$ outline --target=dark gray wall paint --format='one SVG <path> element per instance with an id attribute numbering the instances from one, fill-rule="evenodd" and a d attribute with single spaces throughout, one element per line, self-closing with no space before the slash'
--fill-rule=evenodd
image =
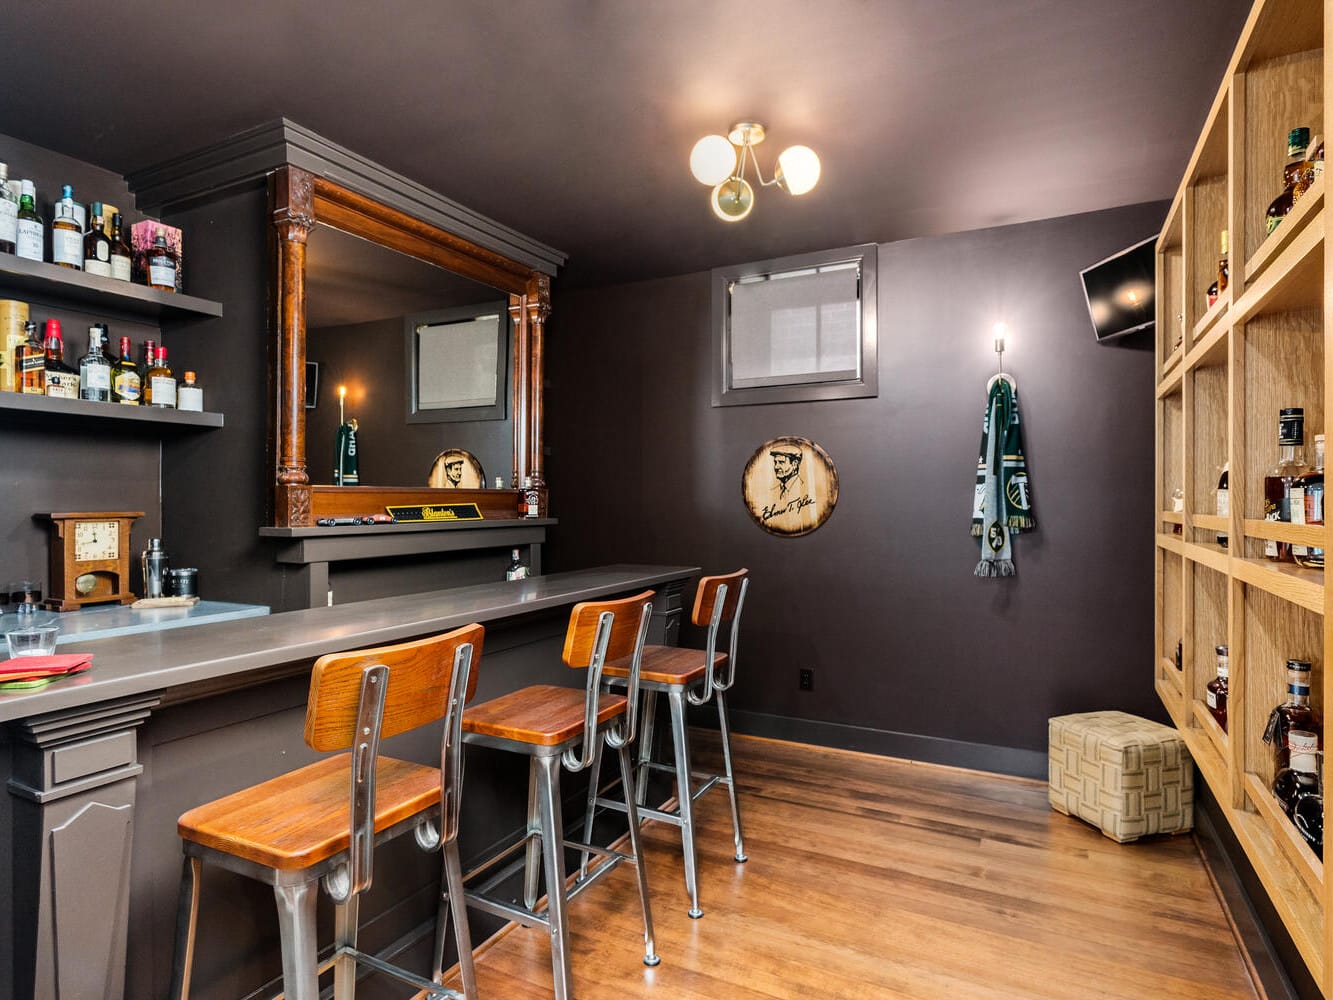
<path id="1" fill-rule="evenodd" d="M 1155 204 L 879 247 L 880 396 L 876 399 L 721 408 L 711 407 L 708 273 L 559 295 L 551 322 L 548 405 L 552 510 L 561 520 L 547 552 L 553 571 L 623 559 L 701 564 L 711 572 L 748 566 L 753 574 L 734 706 L 739 710 L 1042 752 L 1049 715 L 1106 707 L 1162 717 L 1150 680 L 1152 617 L 1152 353 L 1094 343 L 1077 270 L 1158 230 L 1166 206 Z M 990 330 L 999 319 L 1012 329 L 1006 364 L 1019 386 L 1039 530 L 1016 540 L 1017 578 L 981 581 L 971 574 L 979 555 L 968 522 L 986 382 L 995 369 Z M 823 445 L 838 466 L 840 502 L 824 527 L 796 540 L 769 536 L 752 523 L 740 500 L 740 471 L 758 445 L 777 435 L 803 435 Z M 814 692 L 797 691 L 800 667 L 815 670 Z"/>

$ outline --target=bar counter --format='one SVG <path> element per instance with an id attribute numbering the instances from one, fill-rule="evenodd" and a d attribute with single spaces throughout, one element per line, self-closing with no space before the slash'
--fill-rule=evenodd
<path id="1" fill-rule="evenodd" d="M 175 903 L 181 860 L 174 819 L 187 808 L 315 760 L 300 738 L 310 664 L 325 653 L 404 641 L 480 621 L 487 629 L 478 677 L 479 700 L 535 682 L 581 685 L 583 674 L 566 669 L 558 658 L 571 605 L 655 589 L 654 641 L 672 640 L 684 584 L 699 568 L 620 565 L 505 582 L 407 595 L 153 633 L 66 644 L 59 651 L 93 653 L 91 670 L 40 689 L 0 695 L 0 760 L 9 793 L 0 802 L 0 925 L 14 930 L 0 937 L 0 981 L 12 982 L 17 1000 L 82 996 L 147 998 L 165 996 L 171 968 Z M 242 996 L 266 984 L 276 968 L 276 923 L 271 892 L 243 880 L 223 877 L 204 886 L 194 998 Z M 420 926 L 433 912 L 438 859 L 412 850 L 376 860 L 376 886 L 388 885 L 386 895 L 370 903 L 365 937 L 372 946 L 420 937 Z M 484 752 L 469 753 L 461 844 L 464 858 L 523 827 L 526 778 Z M 437 764 L 439 733 L 422 732 L 385 740 L 384 753 Z"/>

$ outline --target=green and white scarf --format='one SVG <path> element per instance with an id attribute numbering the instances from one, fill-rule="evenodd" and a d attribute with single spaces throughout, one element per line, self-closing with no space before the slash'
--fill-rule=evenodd
<path id="1" fill-rule="evenodd" d="M 977 577 L 1002 577 L 1015 575 L 1011 541 L 1013 535 L 1037 528 L 1032 513 L 1031 492 L 1026 471 L 1016 388 L 1007 377 L 997 377 L 989 390 L 977 471 L 971 533 L 980 540 L 981 558 L 974 571 Z"/>

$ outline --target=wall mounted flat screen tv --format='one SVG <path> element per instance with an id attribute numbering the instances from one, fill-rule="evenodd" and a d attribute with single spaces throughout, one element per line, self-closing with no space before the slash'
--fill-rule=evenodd
<path id="1" fill-rule="evenodd" d="M 1156 239 L 1154 235 L 1080 271 L 1088 309 L 1097 341 L 1103 342 L 1153 328 L 1155 319 L 1155 255 Z"/>

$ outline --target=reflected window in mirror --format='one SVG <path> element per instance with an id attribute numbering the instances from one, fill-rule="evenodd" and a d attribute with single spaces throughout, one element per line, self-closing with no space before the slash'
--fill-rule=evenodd
<path id="1" fill-rule="evenodd" d="M 506 418 L 505 372 L 508 353 L 510 320 L 506 302 L 502 300 L 410 315 L 405 319 L 405 341 L 407 357 L 406 418 L 409 423 L 453 422 L 483 420 L 502 420 Z"/>

